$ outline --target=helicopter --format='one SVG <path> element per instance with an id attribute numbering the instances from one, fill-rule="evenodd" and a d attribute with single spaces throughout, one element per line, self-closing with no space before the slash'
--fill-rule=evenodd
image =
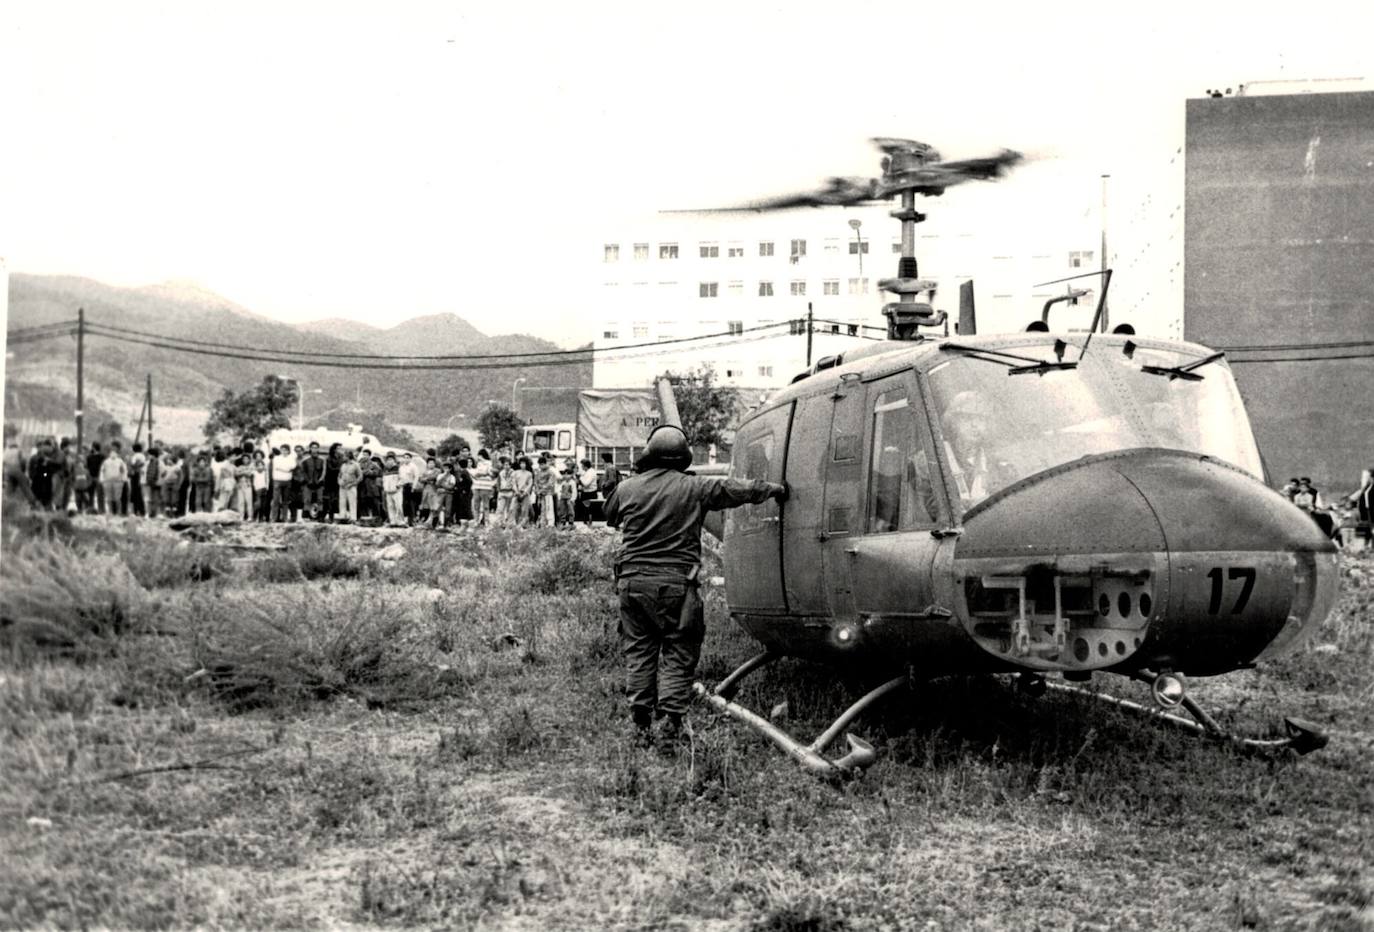
<path id="1" fill-rule="evenodd" d="M 1189 342 L 1137 336 L 1128 323 L 1099 334 L 1111 271 L 1103 272 L 1094 321 L 1087 333 L 1052 332 L 1051 305 L 1083 296 L 1076 288 L 1047 304 L 1025 332 L 978 336 L 970 289 L 961 296 L 960 325 L 952 337 L 923 334 L 948 318 L 934 308 L 935 282 L 920 278 L 914 249 L 915 195 L 937 196 L 954 184 L 999 177 L 1022 158 L 1010 149 L 986 158 L 946 163 L 924 142 L 883 137 L 882 177 L 831 183 L 817 194 L 790 196 L 729 209 L 752 210 L 867 203 L 900 197 L 901 253 L 896 276 L 879 284 L 898 298 L 884 307 L 888 338 L 819 360 L 745 418 L 736 430 L 730 476 L 787 483 L 789 498 L 735 509 L 706 529 L 722 539 L 728 613 L 763 649 L 712 688 L 698 681 L 693 688 L 709 705 L 760 732 L 811 772 L 828 779 L 858 775 L 879 759 L 873 745 L 846 730 L 864 710 L 910 683 L 955 674 L 1019 674 L 1021 688 L 1036 696 L 1050 689 L 1080 692 L 1241 747 L 1310 752 L 1328 743 L 1313 723 L 1288 717 L 1284 738 L 1248 738 L 1227 733 L 1189 694 L 1187 676 L 1216 676 L 1251 666 L 1299 646 L 1330 612 L 1339 591 L 1335 548 L 1309 518 L 1269 485 L 1242 401 L 1223 354 Z M 734 699 L 745 677 L 786 655 L 887 676 L 806 745 Z M 1148 682 L 1153 706 L 1076 687 L 1098 672 Z M 666 379 L 658 388 L 665 422 L 680 424 Z M 836 759 L 825 754 L 843 733 L 848 751 Z"/>

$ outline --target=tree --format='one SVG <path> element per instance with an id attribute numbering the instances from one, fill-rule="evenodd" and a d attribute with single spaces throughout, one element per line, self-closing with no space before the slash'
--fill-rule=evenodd
<path id="1" fill-rule="evenodd" d="M 693 446 L 723 445 L 728 442 L 726 431 L 732 426 L 739 412 L 741 401 L 737 389 L 715 385 L 715 371 L 710 365 L 703 365 L 684 374 L 666 373 L 673 387 L 684 432 Z"/>
<path id="2" fill-rule="evenodd" d="M 203 429 L 206 438 L 212 442 L 220 433 L 227 433 L 236 438 L 264 436 L 273 430 L 290 427 L 289 411 L 297 403 L 298 389 L 295 383 L 269 374 L 258 386 L 238 394 L 227 388 L 221 397 L 212 404 L 209 417 Z"/>
<path id="3" fill-rule="evenodd" d="M 494 404 L 486 407 L 479 416 L 476 424 L 482 444 L 489 449 L 493 449 L 508 441 L 519 448 L 523 440 L 524 421 L 510 408 L 504 405 Z"/>
<path id="4" fill-rule="evenodd" d="M 439 443 L 436 449 L 439 456 L 444 457 L 449 457 L 456 456 L 464 447 L 469 447 L 469 443 L 456 433 L 451 433 Z"/>

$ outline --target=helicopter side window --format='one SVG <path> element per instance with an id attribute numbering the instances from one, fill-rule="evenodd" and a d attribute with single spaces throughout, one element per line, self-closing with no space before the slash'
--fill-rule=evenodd
<path id="1" fill-rule="evenodd" d="M 732 473 L 739 478 L 770 481 L 773 476 L 770 469 L 775 435 L 767 433 L 748 441 L 741 457 L 737 451 L 732 468 Z M 771 500 L 760 504 L 748 505 L 732 510 L 730 517 L 741 532 L 757 529 L 763 525 L 764 519 L 777 513 L 777 505 Z"/>
<path id="2" fill-rule="evenodd" d="M 870 473 L 868 527 L 873 534 L 907 529 L 933 522 L 932 510 L 933 495 L 922 494 L 922 479 L 926 489 L 933 490 L 927 457 L 919 442 L 915 417 L 905 387 L 879 393 L 874 405 Z"/>

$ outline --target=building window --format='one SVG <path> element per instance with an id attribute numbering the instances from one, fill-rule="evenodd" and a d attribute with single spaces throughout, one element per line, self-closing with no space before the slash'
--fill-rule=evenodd
<path id="1" fill-rule="evenodd" d="M 858 295 L 867 294 L 869 289 L 869 280 L 866 276 L 862 278 L 848 278 L 848 293 L 851 295 Z"/>
<path id="2" fill-rule="evenodd" d="M 718 296 L 718 282 L 701 282 L 699 285 L 699 297 L 704 298 L 714 298 Z"/>
<path id="3" fill-rule="evenodd" d="M 795 280 L 790 282 L 790 294 L 793 296 L 806 296 L 806 282 L 803 280 Z"/>
<path id="4" fill-rule="evenodd" d="M 743 295 L 743 281 L 730 281 L 727 286 L 727 292 L 730 297 L 739 297 Z"/>
<path id="5" fill-rule="evenodd" d="M 839 280 L 825 280 L 823 283 L 823 295 L 828 296 L 839 296 Z"/>
<path id="6" fill-rule="evenodd" d="M 742 258 L 744 254 L 744 248 L 742 244 L 730 244 L 727 249 L 727 258 Z"/>
<path id="7" fill-rule="evenodd" d="M 608 263 L 619 261 L 619 256 L 620 248 L 618 244 L 604 244 L 604 261 Z"/>
<path id="8" fill-rule="evenodd" d="M 718 244 L 712 243 L 700 243 L 699 248 L 700 258 L 719 258 L 719 248 Z"/>
<path id="9" fill-rule="evenodd" d="M 647 338 L 649 334 L 649 329 L 647 323 L 643 322 L 634 322 L 632 326 L 632 337 L 639 339 Z"/>
<path id="10" fill-rule="evenodd" d="M 773 375 L 773 366 L 770 365 L 766 366 L 758 366 L 758 374 L 760 377 L 771 378 Z"/>
<path id="11" fill-rule="evenodd" d="M 729 379 L 742 378 L 744 375 L 744 370 L 742 364 L 736 362 L 728 363 L 725 372 L 725 377 Z"/>
<path id="12" fill-rule="evenodd" d="M 737 320 L 727 321 L 728 331 L 730 335 L 739 335 L 743 333 L 743 322 Z"/>
<path id="13" fill-rule="evenodd" d="M 795 259 L 806 256 L 806 239 L 792 239 L 790 247 L 790 256 Z"/>
<path id="14" fill-rule="evenodd" d="M 646 261 L 649 257 L 649 243 L 636 243 L 633 248 L 635 261 Z"/>
<path id="15" fill-rule="evenodd" d="M 659 259 L 677 259 L 679 256 L 678 245 L 675 243 L 662 243 L 659 249 Z"/>
<path id="16" fill-rule="evenodd" d="M 902 251 L 902 245 L 900 241 L 893 241 L 892 243 L 891 250 L 893 254 L 900 254 Z"/>
<path id="17" fill-rule="evenodd" d="M 603 332 L 603 339 L 608 340 L 618 340 L 618 325 L 614 324 L 607 324 L 606 328 Z"/>
<path id="18" fill-rule="evenodd" d="M 763 297 L 770 297 L 774 295 L 773 283 L 770 281 L 760 281 L 758 287 L 758 296 Z"/>
<path id="19" fill-rule="evenodd" d="M 838 238 L 828 238 L 824 240 L 823 249 L 824 253 L 829 254 L 839 254 L 839 242 Z"/>
<path id="20" fill-rule="evenodd" d="M 760 257 L 770 257 L 774 255 L 774 243 L 771 241 L 759 241 L 759 251 L 758 253 Z"/>
<path id="21" fill-rule="evenodd" d="M 1071 251 L 1069 254 L 1069 264 L 1070 268 L 1083 268 L 1090 267 L 1093 263 L 1095 254 L 1094 251 Z"/>
<path id="22" fill-rule="evenodd" d="M 869 242 L 864 240 L 855 240 L 849 242 L 849 255 L 867 255 L 869 252 Z"/>

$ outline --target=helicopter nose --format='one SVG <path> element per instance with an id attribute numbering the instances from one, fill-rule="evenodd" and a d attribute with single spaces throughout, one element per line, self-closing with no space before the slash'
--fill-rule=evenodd
<path id="1" fill-rule="evenodd" d="M 1335 549 L 1305 513 L 1249 475 L 1210 458 L 1168 450 L 1134 450 L 1088 457 L 1022 480 L 969 510 L 955 553 L 956 577 L 967 627 L 983 646 L 1024 666 L 1069 670 L 1149 666 L 1202 675 L 1229 671 L 1297 644 L 1328 613 L 1336 593 Z"/>
<path id="2" fill-rule="evenodd" d="M 1115 468 L 1148 501 L 1159 522 L 1168 550 L 1169 588 L 1165 610 L 1144 649 L 1153 664 L 1203 675 L 1225 672 L 1256 659 L 1273 657 L 1293 648 L 1329 613 L 1337 595 L 1338 575 L 1334 546 L 1307 514 L 1251 476 L 1212 459 L 1167 451 L 1153 451 L 1123 458 Z"/>

